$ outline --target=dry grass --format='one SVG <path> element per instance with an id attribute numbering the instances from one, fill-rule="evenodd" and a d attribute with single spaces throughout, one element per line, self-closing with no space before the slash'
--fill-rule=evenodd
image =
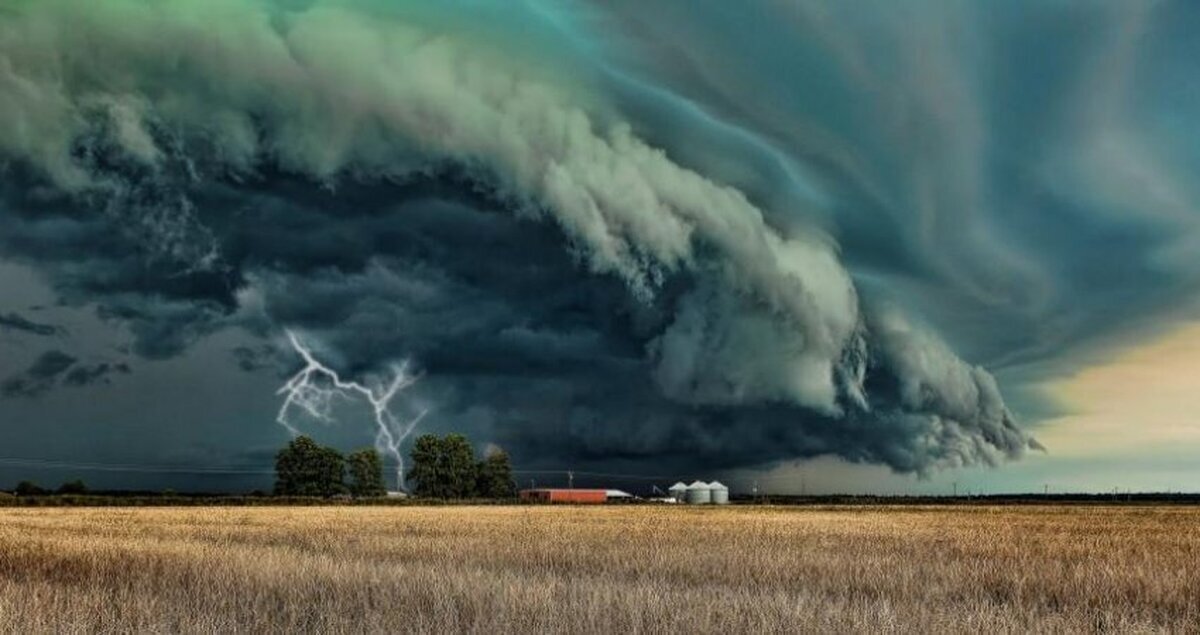
<path id="1" fill-rule="evenodd" d="M 0 509 L 0 631 L 25 633 L 118 631 L 287 632 L 308 631 L 543 632 L 1028 631 L 1200 631 L 1200 510 L 1180 507 L 767 508 L 539 507 Z"/>

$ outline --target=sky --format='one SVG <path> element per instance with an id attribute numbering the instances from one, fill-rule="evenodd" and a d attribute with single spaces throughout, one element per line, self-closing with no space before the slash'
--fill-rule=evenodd
<path id="1" fill-rule="evenodd" d="M 572 469 L 580 484 L 638 487 L 720 477 L 738 491 L 892 493 L 1051 491 L 1200 491 L 1200 184 L 1200 74 L 1195 71 L 1200 8 L 1189 2 L 533 2 L 405 3 L 343 0 L 15 1 L 0 2 L 0 316 L 0 483 L 84 479 L 95 487 L 197 490 L 269 489 L 274 452 L 298 433 L 345 450 L 374 445 L 397 470 L 415 434 L 465 432 L 481 452 L 497 446 L 512 454 L 520 480 L 556 484 Z"/>

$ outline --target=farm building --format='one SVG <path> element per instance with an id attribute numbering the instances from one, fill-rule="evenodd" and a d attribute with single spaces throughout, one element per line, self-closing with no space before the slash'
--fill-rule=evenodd
<path id="1" fill-rule="evenodd" d="M 701 481 L 696 481 L 687 486 L 685 497 L 686 502 L 690 504 L 709 504 L 712 502 L 711 497 L 711 490 L 708 484 Z"/>
<path id="2" fill-rule="evenodd" d="M 705 483 L 701 481 L 696 481 L 689 485 L 677 484 L 668 490 L 677 500 L 691 504 L 711 504 L 724 505 L 729 503 L 729 488 L 716 480 L 711 483 Z"/>
<path id="3" fill-rule="evenodd" d="M 610 489 L 539 488 L 520 490 L 520 499 L 527 502 L 589 504 L 632 502 L 647 500 L 658 502 L 684 502 L 692 504 L 728 504 L 729 500 L 728 488 L 719 482 L 705 483 L 701 481 L 696 481 L 690 485 L 677 484 L 668 489 L 671 497 L 663 499 L 642 499 L 622 490 Z"/>
<path id="4" fill-rule="evenodd" d="M 531 502 L 601 504 L 608 501 L 608 490 L 600 489 L 556 489 L 544 488 L 521 490 L 520 495 L 521 500 Z"/>

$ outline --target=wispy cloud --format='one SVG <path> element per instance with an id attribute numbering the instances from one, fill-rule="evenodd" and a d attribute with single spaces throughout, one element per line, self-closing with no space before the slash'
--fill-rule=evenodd
<path id="1" fill-rule="evenodd" d="M 15 312 L 10 312 L 6 314 L 0 314 L 0 330 L 9 331 L 16 331 L 41 336 L 52 336 L 63 335 L 67 332 L 63 327 L 50 324 L 40 323 L 30 320 Z"/>
<path id="2" fill-rule="evenodd" d="M 70 368 L 78 360 L 62 351 L 54 350 L 49 350 L 40 355 L 25 371 L 11 376 L 0 383 L 0 394 L 9 397 L 36 397 L 53 388 L 60 376 Z"/>

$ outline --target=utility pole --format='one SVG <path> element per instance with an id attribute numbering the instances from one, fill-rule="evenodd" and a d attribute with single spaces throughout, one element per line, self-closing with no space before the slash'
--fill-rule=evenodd
<path id="1" fill-rule="evenodd" d="M 1044 493 L 1043 491 L 1044 496 L 1048 496 L 1048 484 L 1044 484 Z"/>
<path id="2" fill-rule="evenodd" d="M 801 496 L 804 497 L 806 496 L 806 479 L 805 474 L 803 470 L 801 470 L 800 478 L 801 490 Z"/>
<path id="3" fill-rule="evenodd" d="M 756 478 L 753 483 L 752 490 L 752 498 L 757 504 L 758 500 L 758 482 Z"/>
<path id="4" fill-rule="evenodd" d="M 957 481 L 954 481 L 952 484 L 953 497 L 957 499 Z"/>
<path id="5" fill-rule="evenodd" d="M 573 489 L 573 471 L 567 471 L 569 486 L 568 484 L 568 489 Z"/>

